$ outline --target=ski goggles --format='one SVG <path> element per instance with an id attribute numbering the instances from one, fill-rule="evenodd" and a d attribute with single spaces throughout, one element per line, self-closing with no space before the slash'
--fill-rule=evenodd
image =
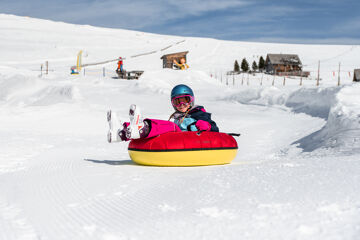
<path id="1" fill-rule="evenodd" d="M 193 102 L 193 97 L 190 95 L 179 95 L 181 96 L 176 96 L 176 97 L 172 99 L 172 105 L 176 107 L 180 107 L 182 105 L 187 106 Z"/>

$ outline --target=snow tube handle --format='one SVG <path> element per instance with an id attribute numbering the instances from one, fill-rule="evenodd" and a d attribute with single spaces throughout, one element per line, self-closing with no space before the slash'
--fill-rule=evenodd
<path id="1" fill-rule="evenodd" d="M 200 136 L 205 130 L 201 130 L 197 132 L 196 135 Z"/>
<path id="2" fill-rule="evenodd" d="M 228 135 L 238 137 L 242 134 L 239 133 L 227 133 Z"/>

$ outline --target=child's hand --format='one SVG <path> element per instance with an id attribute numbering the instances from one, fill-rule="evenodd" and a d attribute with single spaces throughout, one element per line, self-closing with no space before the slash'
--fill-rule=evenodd
<path id="1" fill-rule="evenodd" d="M 210 131 L 211 127 L 210 123 L 206 121 L 202 120 L 198 120 L 195 125 L 199 131 Z"/>

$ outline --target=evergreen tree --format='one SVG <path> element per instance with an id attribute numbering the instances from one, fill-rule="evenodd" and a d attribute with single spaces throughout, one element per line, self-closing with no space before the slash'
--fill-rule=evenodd
<path id="1" fill-rule="evenodd" d="M 255 72 L 258 68 L 256 61 L 253 61 L 252 66 L 252 70 Z"/>
<path id="2" fill-rule="evenodd" d="M 263 57 L 261 56 L 259 60 L 259 62 L 258 67 L 260 71 L 264 70 L 265 66 L 265 61 Z"/>
<path id="3" fill-rule="evenodd" d="M 235 72 L 239 72 L 240 70 L 239 64 L 238 63 L 236 59 L 234 65 L 234 70 Z"/>
<path id="4" fill-rule="evenodd" d="M 249 69 L 249 65 L 245 57 L 242 61 L 241 66 L 242 71 L 247 72 Z"/>

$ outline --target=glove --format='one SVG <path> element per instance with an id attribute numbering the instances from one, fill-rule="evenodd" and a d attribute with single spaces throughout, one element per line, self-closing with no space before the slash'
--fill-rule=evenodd
<path id="1" fill-rule="evenodd" d="M 202 120 L 198 120 L 195 125 L 199 131 L 210 131 L 211 127 L 211 124 L 209 122 Z"/>

